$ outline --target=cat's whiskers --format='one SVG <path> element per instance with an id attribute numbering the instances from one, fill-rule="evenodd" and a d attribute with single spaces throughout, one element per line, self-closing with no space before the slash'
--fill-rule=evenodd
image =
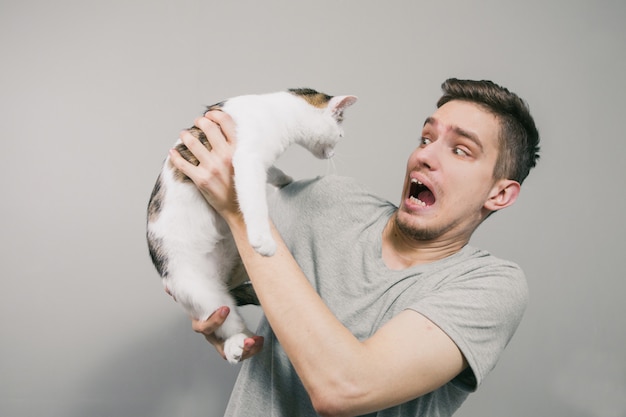
<path id="1" fill-rule="evenodd" d="M 333 174 L 339 174 L 337 166 L 343 166 L 346 158 L 346 156 L 342 154 L 336 153 L 329 161 L 329 163 L 332 167 Z"/>
<path id="2" fill-rule="evenodd" d="M 335 162 L 336 155 L 332 157 L 327 159 L 328 162 L 327 163 L 326 175 L 332 175 L 337 174 L 337 168 Z"/>

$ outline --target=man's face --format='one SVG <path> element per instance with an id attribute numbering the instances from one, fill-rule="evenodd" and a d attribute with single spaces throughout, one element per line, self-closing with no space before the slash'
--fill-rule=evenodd
<path id="1" fill-rule="evenodd" d="M 421 135 L 420 145 L 409 157 L 402 199 L 396 220 L 401 230 L 410 237 L 420 240 L 451 241 L 468 240 L 472 232 L 494 207 L 489 200 L 500 191 L 501 182 L 494 179 L 493 174 L 498 152 L 499 121 L 497 117 L 476 104 L 459 100 L 449 102 L 442 106 L 430 117 L 426 119 Z"/>

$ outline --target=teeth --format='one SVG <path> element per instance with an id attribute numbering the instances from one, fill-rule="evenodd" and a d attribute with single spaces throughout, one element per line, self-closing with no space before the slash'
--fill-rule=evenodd
<path id="1" fill-rule="evenodd" d="M 426 207 L 426 203 L 413 196 L 410 196 L 410 201 L 411 201 L 416 204 Z M 422 185 L 424 184 L 413 177 L 410 182 L 413 184 Z"/>
<path id="2" fill-rule="evenodd" d="M 410 200 L 414 203 L 418 204 L 424 207 L 426 206 L 426 203 L 412 196 L 410 196 Z"/>

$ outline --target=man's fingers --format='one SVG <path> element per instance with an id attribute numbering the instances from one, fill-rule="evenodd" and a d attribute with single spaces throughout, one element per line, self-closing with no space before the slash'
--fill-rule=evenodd
<path id="1" fill-rule="evenodd" d="M 204 321 L 196 320 L 192 320 L 192 327 L 195 332 L 204 334 L 206 336 L 212 335 L 224 322 L 230 311 L 228 307 L 224 306 L 217 309 L 208 319 Z"/>
<path id="2" fill-rule="evenodd" d="M 242 360 L 248 359 L 253 356 L 261 350 L 263 346 L 264 342 L 264 337 L 256 335 L 249 338 L 245 339 L 244 344 Z"/>
<path id="3" fill-rule="evenodd" d="M 180 154 L 176 149 L 172 148 L 169 152 L 169 160 L 172 165 L 177 169 L 187 176 L 191 178 L 193 177 L 196 167 L 192 164 L 183 158 Z"/>
<path id="4" fill-rule="evenodd" d="M 217 111 L 213 110 L 205 113 L 204 117 L 207 119 L 212 121 L 218 125 L 221 130 L 226 141 L 232 145 L 236 143 L 236 126 L 234 121 L 231 116 L 226 113 L 222 111 Z"/>
<path id="5" fill-rule="evenodd" d="M 210 158 L 210 153 L 199 140 L 194 137 L 188 130 L 185 130 L 180 133 L 179 137 L 181 141 L 194 155 L 200 162 L 205 161 Z M 177 169 L 190 178 L 194 179 L 200 172 L 199 168 L 195 165 L 188 161 L 180 154 L 176 148 L 172 148 L 169 152 L 169 159 L 171 164 Z"/>
<path id="6" fill-rule="evenodd" d="M 216 122 L 209 118 L 205 116 L 204 117 L 200 117 L 195 120 L 195 125 L 203 131 L 208 141 L 211 146 L 212 150 L 218 154 L 222 154 L 228 146 L 226 137 L 222 130 L 221 126 Z"/>
<path id="7" fill-rule="evenodd" d="M 211 159 L 211 154 L 209 150 L 203 145 L 201 141 L 197 138 L 188 130 L 183 130 L 179 136 L 181 141 L 196 158 L 200 164 L 206 164 L 210 163 Z"/>
<path id="8" fill-rule="evenodd" d="M 217 309 L 207 320 L 203 321 L 192 319 L 192 326 L 193 330 L 204 335 L 206 340 L 213 345 L 222 358 L 226 359 L 226 356 L 224 352 L 224 341 L 217 337 L 214 333 L 224 322 L 230 311 L 228 307 L 224 306 Z"/>
<path id="9" fill-rule="evenodd" d="M 226 360 L 226 357 L 224 351 L 224 340 L 223 340 L 216 336 L 214 332 L 223 324 L 230 311 L 229 307 L 223 306 L 216 310 L 207 320 L 203 321 L 192 319 L 192 326 L 193 330 L 204 335 L 206 340 L 213 345 L 219 354 Z M 261 336 L 255 335 L 245 339 L 244 342 L 242 360 L 248 359 L 258 353 L 262 349 L 264 342 L 264 338 Z"/>

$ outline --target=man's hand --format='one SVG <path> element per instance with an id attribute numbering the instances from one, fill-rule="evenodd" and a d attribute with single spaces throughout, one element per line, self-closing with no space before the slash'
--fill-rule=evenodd
<path id="1" fill-rule="evenodd" d="M 208 342 L 212 344 L 221 356 L 226 359 L 224 352 L 224 341 L 216 336 L 215 332 L 224 322 L 230 311 L 228 307 L 224 306 L 219 308 L 205 321 L 203 321 L 192 319 L 192 327 L 195 332 L 203 334 Z M 264 338 L 261 336 L 252 336 L 244 341 L 243 353 L 242 360 L 247 359 L 259 352 L 263 348 Z"/>
<path id="2" fill-rule="evenodd" d="M 228 215 L 240 216 L 239 209 L 234 188 L 232 158 L 235 150 L 236 140 L 235 123 L 229 115 L 220 111 L 211 111 L 196 119 L 194 124 L 203 131 L 211 147 L 210 151 L 194 136 L 187 130 L 181 132 L 180 138 L 183 143 L 200 163 L 196 166 L 187 161 L 174 149 L 170 150 L 170 160 L 174 167 L 179 170 L 193 181 L 210 205 L 227 220 Z"/>

